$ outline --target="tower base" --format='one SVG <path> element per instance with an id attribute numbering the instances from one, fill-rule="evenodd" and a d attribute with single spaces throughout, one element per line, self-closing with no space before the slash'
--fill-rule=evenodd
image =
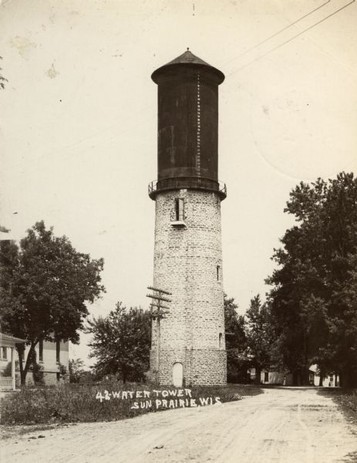
<path id="1" fill-rule="evenodd" d="M 186 387 L 199 385 L 204 386 L 227 385 L 227 355 L 225 350 L 221 349 L 187 349 L 179 351 L 175 349 L 168 350 L 166 349 L 160 349 L 159 367 L 157 368 L 158 361 L 156 349 L 151 349 L 150 354 L 150 362 L 151 368 L 149 377 L 159 385 L 173 385 L 179 387 L 183 386 Z"/>

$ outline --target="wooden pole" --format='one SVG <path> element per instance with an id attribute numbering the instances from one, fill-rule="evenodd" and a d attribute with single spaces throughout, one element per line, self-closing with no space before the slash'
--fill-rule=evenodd
<path id="1" fill-rule="evenodd" d="M 154 300 L 150 305 L 152 312 L 152 319 L 156 319 L 157 328 L 156 333 L 157 331 L 156 350 L 157 348 L 156 357 L 156 362 L 157 376 L 156 380 L 158 385 L 160 382 L 160 352 L 161 344 L 160 340 L 161 334 L 161 319 L 165 318 L 165 314 L 168 312 L 169 308 L 168 306 L 163 306 L 161 302 L 171 302 L 171 300 L 162 295 L 172 295 L 168 292 L 157 288 L 152 287 L 148 287 L 148 289 L 154 292 L 154 294 L 147 294 L 147 298 L 148 297 Z M 155 306 L 156 310 L 152 311 Z"/>

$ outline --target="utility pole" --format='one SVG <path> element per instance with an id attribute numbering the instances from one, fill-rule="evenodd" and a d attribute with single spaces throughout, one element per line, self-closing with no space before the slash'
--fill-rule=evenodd
<path id="1" fill-rule="evenodd" d="M 145 295 L 153 300 L 150 305 L 151 316 L 152 320 L 156 320 L 156 331 L 157 335 L 156 340 L 156 352 L 157 376 L 156 380 L 159 385 L 160 354 L 160 322 L 162 318 L 166 318 L 166 314 L 168 313 L 170 308 L 162 303 L 169 303 L 172 301 L 164 296 L 171 295 L 171 293 L 160 289 L 148 286 L 147 288 L 154 293 Z"/>

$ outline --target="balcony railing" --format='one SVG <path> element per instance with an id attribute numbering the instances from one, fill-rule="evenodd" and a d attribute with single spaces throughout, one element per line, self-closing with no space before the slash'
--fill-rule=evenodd
<path id="1" fill-rule="evenodd" d="M 222 200 L 226 198 L 227 194 L 227 188 L 225 183 L 216 181 L 212 179 L 200 177 L 175 177 L 173 178 L 167 178 L 153 181 L 149 183 L 148 188 L 148 193 L 151 199 L 155 199 L 156 194 L 162 191 L 166 191 L 171 190 L 188 188 L 189 189 L 194 189 L 217 192 L 220 196 Z"/>

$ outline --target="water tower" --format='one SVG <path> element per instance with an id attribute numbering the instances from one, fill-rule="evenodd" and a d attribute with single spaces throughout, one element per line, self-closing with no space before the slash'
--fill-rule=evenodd
<path id="1" fill-rule="evenodd" d="M 150 357 L 150 372 L 160 385 L 226 385 L 226 362 L 221 239 L 221 202 L 226 196 L 226 187 L 218 182 L 218 87 L 224 80 L 224 74 L 188 51 L 152 73 L 152 80 L 158 85 L 158 173 L 157 180 L 149 185 L 149 197 L 155 201 L 155 227 L 153 301 L 152 343 Z"/>

